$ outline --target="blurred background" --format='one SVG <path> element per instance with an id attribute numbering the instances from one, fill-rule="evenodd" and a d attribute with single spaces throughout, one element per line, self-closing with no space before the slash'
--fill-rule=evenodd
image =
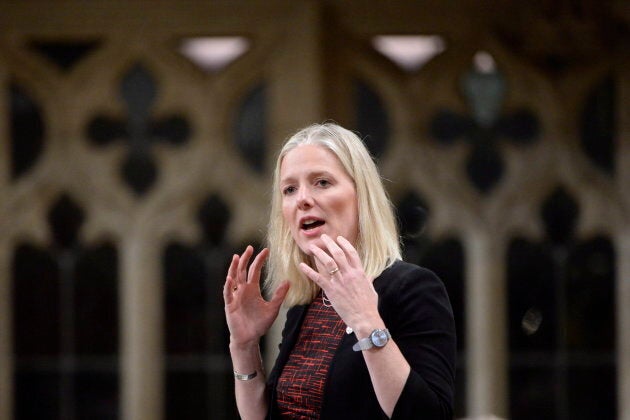
<path id="1" fill-rule="evenodd" d="M 456 418 L 495 415 L 517 419 L 630 419 L 630 4 L 623 0 L 455 1 L 258 1 L 3 1 L 0 9 L 0 419 L 236 419 L 221 290 L 229 258 L 248 244 L 264 244 L 270 189 L 270 174 L 277 150 L 286 138 L 306 124 L 333 120 L 361 134 L 378 163 L 399 218 L 406 259 L 434 270 L 445 281 L 455 313 L 459 339 Z M 281 321 L 265 341 L 266 364 L 273 361 Z"/>

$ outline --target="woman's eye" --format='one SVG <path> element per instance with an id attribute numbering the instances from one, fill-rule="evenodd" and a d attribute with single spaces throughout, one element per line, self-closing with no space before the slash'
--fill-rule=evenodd
<path id="1" fill-rule="evenodd" d="M 289 187 L 285 187 L 282 191 L 284 195 L 288 195 L 293 193 L 294 191 L 295 193 L 295 187 L 291 186 L 287 186 Z"/>
<path id="2" fill-rule="evenodd" d="M 326 187 L 330 185 L 330 182 L 328 180 L 324 179 L 321 179 L 317 181 L 317 185 L 322 187 Z"/>

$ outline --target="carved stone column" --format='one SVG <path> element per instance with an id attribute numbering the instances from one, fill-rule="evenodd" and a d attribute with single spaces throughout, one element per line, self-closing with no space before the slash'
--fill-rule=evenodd
<path id="1" fill-rule="evenodd" d="M 617 268 L 616 279 L 617 299 L 616 303 L 617 313 L 617 384 L 618 418 L 622 420 L 630 420 L 630 209 L 630 109 L 622 104 L 627 104 L 630 99 L 630 78 L 624 75 L 619 77 L 619 129 L 617 166 L 618 170 L 618 183 L 622 204 L 626 209 L 623 227 L 616 232 L 616 264 Z"/>
<path id="2" fill-rule="evenodd" d="M 507 417 L 507 352 L 506 323 L 505 250 L 502 238 L 488 230 L 475 230 L 466 235 L 466 323 L 468 368 L 467 375 L 467 414 L 474 418 L 486 415 Z"/>
<path id="3" fill-rule="evenodd" d="M 163 416 L 163 355 L 162 288 L 158 242 L 146 234 L 140 234 L 136 231 L 125 236 L 121 245 L 120 301 L 121 305 L 121 358 L 122 362 L 121 377 L 121 400 L 122 418 L 130 420 L 160 420 Z"/>
<path id="4" fill-rule="evenodd" d="M 10 258 L 10 248 L 5 240 L 0 242 L 0 419 L 12 419 L 13 391 L 12 387 L 13 381 L 13 353 L 11 303 L 11 281 Z"/>

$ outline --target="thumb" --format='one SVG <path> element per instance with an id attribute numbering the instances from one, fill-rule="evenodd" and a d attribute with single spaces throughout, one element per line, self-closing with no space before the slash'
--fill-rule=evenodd
<path id="1" fill-rule="evenodd" d="M 271 303 L 275 306 L 279 307 L 281 305 L 285 298 L 291 284 L 287 281 L 282 282 L 275 291 L 271 299 L 270 303 Z"/>

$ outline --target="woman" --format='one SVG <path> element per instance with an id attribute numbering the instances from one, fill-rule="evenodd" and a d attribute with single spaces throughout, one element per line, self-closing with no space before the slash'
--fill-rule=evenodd
<path id="1" fill-rule="evenodd" d="M 362 142 L 355 134 L 335 124 L 309 126 L 290 138 L 280 152 L 274 173 L 272 202 L 267 249 L 263 250 L 249 263 L 255 251 L 250 245 L 242 255 L 233 255 L 224 287 L 225 311 L 230 334 L 230 351 L 234 368 L 236 403 L 243 419 L 279 418 L 364 419 L 399 418 L 452 418 L 455 353 L 455 332 L 451 307 L 443 283 L 430 271 L 402 261 L 394 214 L 374 163 Z M 283 302 L 289 307 L 278 358 L 268 378 L 264 376 L 258 343 L 274 321 Z M 269 257 L 265 286 L 273 293 L 270 301 L 263 300 L 259 285 L 262 266 Z"/>

